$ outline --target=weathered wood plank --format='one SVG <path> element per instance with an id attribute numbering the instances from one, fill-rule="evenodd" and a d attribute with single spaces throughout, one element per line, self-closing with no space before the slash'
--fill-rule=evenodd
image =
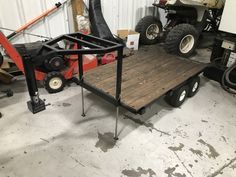
<path id="1" fill-rule="evenodd" d="M 138 110 L 144 107 L 157 99 L 169 91 L 198 73 L 206 66 L 198 63 L 181 59 L 171 55 L 166 54 L 162 49 L 152 47 L 147 50 L 141 50 L 136 54 L 128 58 L 124 59 L 123 64 L 122 86 L 121 101 L 123 104 Z M 85 74 L 85 80 L 100 89 L 112 96 L 115 96 L 116 76 L 116 62 L 110 64 L 102 66 L 90 71 Z"/>

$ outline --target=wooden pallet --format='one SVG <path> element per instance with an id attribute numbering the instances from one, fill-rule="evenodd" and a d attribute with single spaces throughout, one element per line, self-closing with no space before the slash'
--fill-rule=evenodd
<path id="1" fill-rule="evenodd" d="M 125 58 L 123 62 L 122 87 L 121 98 L 121 103 L 126 106 L 138 111 L 139 110 L 145 107 L 165 94 L 182 83 L 194 76 L 199 74 L 205 67 L 206 65 L 195 62 L 189 60 L 181 59 L 171 55 L 166 54 L 162 49 L 156 46 L 154 46 L 147 48 L 143 48 L 134 55 L 128 58 Z M 84 77 L 85 81 L 93 85 L 97 88 L 105 92 L 114 97 L 115 97 L 116 71 L 116 62 L 110 64 L 98 67 L 93 70 L 87 72 Z"/>

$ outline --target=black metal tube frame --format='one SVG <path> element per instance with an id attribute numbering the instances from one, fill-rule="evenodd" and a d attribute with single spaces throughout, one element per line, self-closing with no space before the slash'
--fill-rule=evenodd
<path id="1" fill-rule="evenodd" d="M 57 55 L 78 55 L 79 79 L 79 85 L 84 88 L 101 97 L 112 104 L 117 107 L 121 106 L 135 114 L 143 114 L 145 111 L 145 107 L 140 109 L 141 110 L 136 110 L 129 106 L 122 103 L 121 100 L 122 71 L 123 67 L 123 45 L 115 43 L 114 42 L 102 39 L 92 36 L 79 33 L 74 33 L 72 34 L 62 35 L 43 44 L 43 46 L 38 53 L 37 57 L 30 59 L 25 56 L 24 63 L 26 78 L 29 87 L 28 87 L 31 98 L 31 103 L 35 103 L 34 98 L 36 93 L 38 94 L 37 86 L 35 80 L 35 75 L 31 74 L 36 66 L 44 61 L 44 58 L 47 57 Z M 116 85 L 115 89 L 116 89 L 115 97 L 108 94 L 102 90 L 92 85 L 94 83 L 89 83 L 84 80 L 83 61 L 82 59 L 84 54 L 103 54 L 108 53 L 113 51 L 118 51 L 116 71 Z M 56 44 L 62 40 L 66 40 L 78 44 L 78 49 L 63 49 L 59 48 Z M 194 75 L 195 76 L 201 73 L 204 69 Z M 180 86 L 189 80 L 178 85 Z M 89 48 L 83 48 L 87 46 Z M 174 90 L 175 88 L 171 89 Z"/>
<path id="2" fill-rule="evenodd" d="M 32 70 L 43 62 L 45 58 L 55 55 L 78 55 L 79 79 L 79 85 L 82 87 L 103 98 L 112 104 L 116 106 L 121 106 L 120 98 L 121 92 L 122 77 L 123 53 L 123 45 L 110 41 L 93 36 L 80 33 L 73 33 L 69 34 L 63 35 L 48 41 L 44 43 L 42 47 L 39 51 L 36 57 L 32 58 L 31 61 L 33 64 L 32 68 L 25 68 L 25 70 Z M 115 98 L 92 85 L 92 83 L 88 83 L 84 81 L 83 60 L 83 55 L 88 54 L 103 54 L 111 52 L 115 52 L 113 51 L 117 51 L 117 62 L 116 85 L 116 91 Z M 78 48 L 76 49 L 62 49 L 58 47 L 57 43 L 64 40 L 77 44 Z M 29 79 L 35 79 L 35 75 L 26 75 L 26 77 L 32 77 Z M 33 92 L 29 88 L 29 93 Z M 25 65 L 25 67 L 29 67 L 29 65 Z"/>

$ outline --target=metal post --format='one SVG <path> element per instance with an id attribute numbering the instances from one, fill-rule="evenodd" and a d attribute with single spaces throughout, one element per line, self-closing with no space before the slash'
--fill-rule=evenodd
<path id="1" fill-rule="evenodd" d="M 120 139 L 118 137 L 118 127 L 119 113 L 119 106 L 117 106 L 116 109 L 116 118 L 115 131 L 114 139 L 116 140 Z"/>
<path id="2" fill-rule="evenodd" d="M 86 115 L 85 116 L 84 105 L 84 96 L 83 87 L 81 85 L 81 89 L 82 99 L 82 115 L 80 116 L 85 117 Z"/>
<path id="3" fill-rule="evenodd" d="M 79 75 L 79 82 L 82 83 L 83 83 L 83 56 L 82 54 L 78 54 L 78 61 Z M 82 101 L 81 99 L 82 103 L 82 112 L 81 116 L 83 117 L 87 116 L 85 115 L 84 106 L 84 96 L 83 87 L 81 84 L 81 93 L 82 99 L 81 97 Z M 78 48 L 80 49 L 81 47 L 78 42 Z"/>
<path id="4" fill-rule="evenodd" d="M 122 76 L 123 60 L 123 47 L 121 47 L 118 51 L 117 65 L 117 69 L 116 82 L 116 99 L 118 103 L 120 100 L 121 88 L 122 80 Z"/>
<path id="5" fill-rule="evenodd" d="M 116 119 L 115 130 L 115 134 L 114 139 L 117 140 L 118 140 L 118 126 L 119 114 L 119 110 L 121 94 L 122 77 L 123 58 L 123 47 L 122 47 L 118 49 L 117 67 L 116 84 L 116 99 L 117 103 L 116 112 Z"/>
<path id="6" fill-rule="evenodd" d="M 83 73 L 84 75 L 83 70 L 83 56 L 84 55 L 80 54 L 78 56 L 78 63 L 79 67 L 78 65 L 79 69 L 79 76 L 80 82 L 83 82 Z"/>

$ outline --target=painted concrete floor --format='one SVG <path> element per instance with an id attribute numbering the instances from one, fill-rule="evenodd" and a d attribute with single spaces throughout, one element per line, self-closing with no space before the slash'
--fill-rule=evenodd
<path id="1" fill-rule="evenodd" d="M 46 111 L 33 115 L 26 109 L 26 102 L 29 98 L 26 91 L 24 79 L 18 79 L 13 86 L 15 94 L 12 98 L 2 98 L 0 104 L 0 110 L 4 116 L 0 119 L 0 177 L 216 177 L 236 177 L 236 98 L 222 90 L 219 84 L 202 77 L 201 89 L 195 97 L 187 100 L 181 108 L 173 109 L 162 100 L 160 100 L 147 110 L 146 114 L 142 116 L 136 116 L 122 109 L 119 126 L 120 141 L 116 142 L 112 140 L 115 120 L 115 108 L 100 98 L 86 91 L 85 96 L 87 118 L 81 117 L 81 100 L 80 87 L 72 85 L 59 94 L 49 96 L 44 89 L 40 89 L 41 98 L 45 98 L 50 105 Z"/>

